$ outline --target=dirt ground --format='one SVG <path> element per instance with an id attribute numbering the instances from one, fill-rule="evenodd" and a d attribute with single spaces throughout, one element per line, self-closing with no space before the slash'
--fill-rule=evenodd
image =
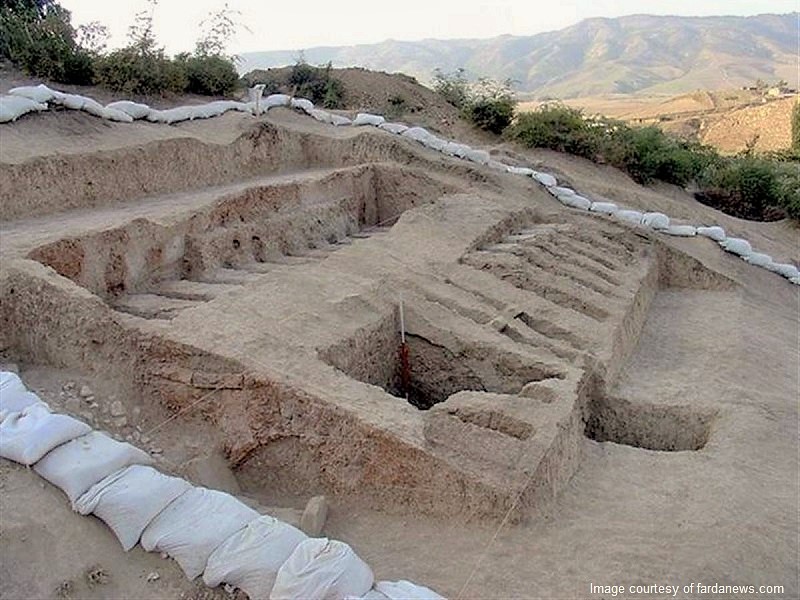
<path id="1" fill-rule="evenodd" d="M 722 252 L 708 239 L 659 239 L 600 218 L 576 217 L 530 183 L 468 167 L 384 135 L 328 128 L 287 110 L 270 112 L 255 136 L 251 117 L 236 115 L 173 126 L 102 124 L 84 115 L 46 114 L 1 128 L 0 168 L 29 182 L 56 182 L 40 164 L 60 159 L 78 177 L 84 155 L 136 161 L 154 153 L 167 175 L 179 157 L 205 156 L 184 179 L 169 179 L 172 189 L 146 189 L 116 166 L 98 168 L 94 193 L 63 192 L 72 209 L 61 213 L 30 189 L 19 191 L 31 204 L 0 226 L 3 333 L 0 362 L 15 364 L 25 382 L 52 405 L 151 452 L 160 469 L 182 475 L 190 459 L 225 450 L 243 492 L 264 506 L 299 509 L 313 493 L 327 492 L 332 506 L 324 534 L 350 543 L 380 579 L 410 578 L 450 598 L 611 598 L 589 585 L 730 585 L 783 586 L 761 598 L 796 598 L 800 593 L 800 486 L 798 396 L 800 389 L 800 293 L 783 279 Z M 173 562 L 135 548 L 126 555 L 101 521 L 73 513 L 61 493 L 30 471 L 2 459 L 0 466 L 0 598 L 227 598 L 234 594 L 187 581 Z M 789 222 L 751 223 L 720 214 L 673 187 L 642 188 L 615 170 L 547 151 L 524 151 L 501 144 L 489 148 L 496 158 L 547 170 L 582 191 L 696 223 L 717 223 L 781 260 L 800 263 L 800 232 Z M 596 441 L 579 430 L 563 444 L 574 444 L 575 462 L 558 441 L 571 421 L 548 413 L 580 406 L 572 380 L 587 355 L 606 365 L 605 395 L 644 417 L 639 435 L 657 437 L 669 412 L 713 415 L 699 450 L 657 451 L 634 444 Z M 370 361 L 394 342 L 392 311 L 400 282 L 407 286 L 408 331 L 448 349 L 429 359 L 453 378 L 465 363 L 485 389 L 467 391 L 423 413 L 381 390 Z M 124 279 L 113 279 L 114 252 L 137 257 L 146 241 L 159 236 L 192 240 L 181 264 L 204 268 L 204 278 L 159 271 L 157 280 L 134 279 L 158 258 L 127 259 Z M 524 484 L 542 473 L 503 460 L 543 438 L 564 453 L 563 462 L 547 464 L 552 501 L 526 494 Z M 557 373 L 553 404 L 516 393 L 514 374 L 532 366 Z M 186 392 L 185 377 L 239 373 L 243 368 L 255 382 L 223 389 L 211 405 L 193 403 L 219 385 Z M 532 440 L 520 440 L 463 420 L 474 414 L 532 424 Z M 258 265 L 239 246 L 257 233 L 246 220 L 251 218 L 283 244 L 280 256 L 262 238 L 252 242 Z M 752 594 L 626 593 L 623 597 L 750 598 Z M 510 519 L 504 497 L 531 504 L 522 519 Z M 79 245 L 84 253 L 80 270 L 58 259 Z M 519 309 L 502 330 L 493 325 L 511 304 Z M 356 197 L 364 224 L 347 221 Z M 163 299 L 167 285 L 182 292 L 180 303 Z M 268 139 L 280 139 L 287 152 L 272 155 Z M 534 242 L 510 242 L 521 231 L 534 231 Z M 262 220 L 258 210 L 271 202 L 279 209 Z M 344 485 L 353 480 L 370 489 L 366 495 Z M 102 193 L 113 181 L 122 197 Z M 235 444 L 253 441 L 265 454 Z"/>

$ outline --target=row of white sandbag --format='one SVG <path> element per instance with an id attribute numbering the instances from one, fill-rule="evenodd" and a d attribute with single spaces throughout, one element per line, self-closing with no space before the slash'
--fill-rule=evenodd
<path id="1" fill-rule="evenodd" d="M 571 188 L 553 185 L 547 187 L 548 191 L 564 205 L 573 208 L 612 216 L 621 220 L 638 225 L 642 225 L 663 234 L 681 237 L 701 236 L 714 240 L 725 250 L 738 256 L 750 264 L 767 269 L 784 277 L 794 284 L 800 284 L 800 271 L 792 264 L 775 262 L 770 255 L 754 251 L 749 241 L 739 238 L 727 237 L 725 230 L 718 226 L 675 225 L 668 216 L 659 212 L 643 212 L 621 208 L 614 203 L 605 201 L 595 202 L 579 194 Z"/>
<path id="2" fill-rule="evenodd" d="M 93 514 L 109 526 L 127 552 L 140 542 L 146 551 L 163 552 L 175 559 L 190 581 L 202 574 L 204 582 L 212 588 L 225 583 L 245 591 L 252 599 L 330 598 L 342 600 L 349 597 L 438 599 L 442 597 L 426 588 L 409 582 L 374 582 L 372 571 L 347 544 L 324 538 L 308 538 L 303 532 L 272 517 L 261 515 L 229 494 L 192 485 L 184 480 L 163 474 L 150 466 L 152 458 L 140 449 L 114 439 L 69 416 L 54 413 L 12 373 L 0 371 L 0 453 L 2 457 L 29 466 L 67 495 L 74 510 L 84 515 Z"/>
<path id="3" fill-rule="evenodd" d="M 293 99 L 283 94 L 274 94 L 262 99 L 259 89 L 258 94 L 252 94 L 249 102 L 222 100 L 199 105 L 183 106 L 162 110 L 152 108 L 147 105 L 126 100 L 113 102 L 104 106 L 90 97 L 56 91 L 43 84 L 36 86 L 24 86 L 11 89 L 7 95 L 0 97 L 0 122 L 12 121 L 29 112 L 46 110 L 49 103 L 74 110 L 81 110 L 98 117 L 113 121 L 126 122 L 143 119 L 153 122 L 170 124 L 188 120 L 212 118 L 230 111 L 236 111 L 259 114 L 277 106 L 289 106 L 306 109 L 313 108 L 313 104 L 304 99 Z"/>

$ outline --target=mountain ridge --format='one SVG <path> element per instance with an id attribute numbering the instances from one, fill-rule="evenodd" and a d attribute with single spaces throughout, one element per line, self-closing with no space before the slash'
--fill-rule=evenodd
<path id="1" fill-rule="evenodd" d="M 637 15 L 613 18 L 593 17 L 561 30 L 526 36 L 503 35 L 492 38 L 428 39 L 413 41 L 387 40 L 379 43 L 348 46 L 322 46 L 303 50 L 304 57 L 311 64 L 333 63 L 335 67 L 358 66 L 374 70 L 405 73 L 427 82 L 436 67 L 448 72 L 463 67 L 470 76 L 515 80 L 519 91 L 539 98 L 550 97 L 570 98 L 590 95 L 623 93 L 672 94 L 698 89 L 717 89 L 747 85 L 759 79 L 774 81 L 785 79 L 797 86 L 797 37 L 798 13 L 766 14 L 749 17 L 727 16 L 693 17 Z M 240 70 L 244 72 L 295 63 L 299 50 L 242 53 Z"/>

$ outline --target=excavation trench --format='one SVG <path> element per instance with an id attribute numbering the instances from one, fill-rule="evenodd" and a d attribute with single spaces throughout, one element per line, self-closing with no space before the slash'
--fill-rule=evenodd
<path id="1" fill-rule="evenodd" d="M 411 332 L 406 332 L 404 345 L 396 315 L 390 315 L 375 327 L 320 352 L 320 358 L 352 378 L 381 388 L 391 395 L 405 400 L 420 410 L 427 410 L 460 391 L 483 391 L 504 394 L 517 394 L 528 382 L 563 378 L 564 374 L 559 367 L 541 364 L 497 348 L 463 341 L 459 350 L 451 350 L 443 344 Z"/>

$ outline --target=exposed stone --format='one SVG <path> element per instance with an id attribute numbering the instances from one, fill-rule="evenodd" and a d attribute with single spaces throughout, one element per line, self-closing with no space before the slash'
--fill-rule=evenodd
<path id="1" fill-rule="evenodd" d="M 325 496 L 315 496 L 309 500 L 303 513 L 300 520 L 300 528 L 308 535 L 314 537 L 321 534 L 326 522 L 328 510 L 328 505 Z"/>
<path id="2" fill-rule="evenodd" d="M 239 494 L 241 490 L 239 483 L 227 462 L 218 452 L 212 454 L 198 457 L 191 460 L 187 463 L 185 473 L 188 478 L 196 484 L 224 491 L 234 495 Z"/>
<path id="3" fill-rule="evenodd" d="M 93 393 L 91 389 L 88 385 L 83 385 L 80 390 L 79 395 L 83 398 L 87 398 L 93 395 Z"/>
<path id="4" fill-rule="evenodd" d="M 112 417 L 120 417 L 126 415 L 125 408 L 121 401 L 116 400 L 110 404 L 110 413 Z"/>

